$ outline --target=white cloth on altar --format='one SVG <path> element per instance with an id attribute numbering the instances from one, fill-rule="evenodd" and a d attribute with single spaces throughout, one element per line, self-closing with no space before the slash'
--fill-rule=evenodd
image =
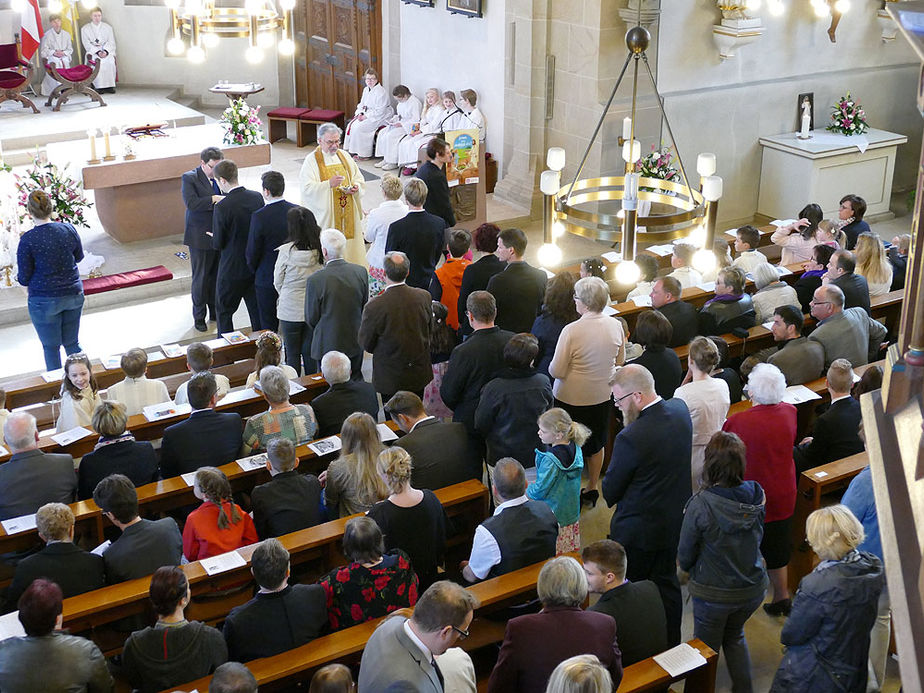
<path id="1" fill-rule="evenodd" d="M 93 83 L 95 89 L 115 88 L 116 84 L 117 69 L 116 64 L 116 44 L 112 28 L 107 22 L 102 22 L 98 25 L 91 22 L 84 25 L 81 29 L 81 39 L 89 65 L 91 57 L 95 60 L 102 60 L 99 72 Z M 109 54 L 105 58 L 101 58 L 96 54 L 101 51 L 105 51 Z"/>
<path id="2" fill-rule="evenodd" d="M 387 93 L 381 84 L 376 84 L 371 88 L 365 87 L 355 113 L 354 118 L 347 126 L 343 142 L 343 149 L 358 156 L 369 157 L 373 155 L 373 141 L 376 130 L 388 120 L 394 113 Z M 364 115 L 364 120 L 357 120 L 360 115 Z"/>
<path id="3" fill-rule="evenodd" d="M 445 112 L 441 105 L 436 105 L 428 108 L 422 113 L 420 123 L 420 134 L 402 139 L 399 144 L 398 151 L 398 163 L 402 165 L 416 165 L 418 158 L 418 152 L 421 146 L 425 145 L 436 135 L 440 132 L 440 124 Z"/>
<path id="4" fill-rule="evenodd" d="M 311 151 L 305 158 L 299 174 L 301 205 L 312 211 L 321 229 L 338 228 L 335 222 L 335 191 L 331 189 L 329 182 L 321 180 L 321 176 L 316 160 L 315 151 Z M 348 238 L 344 255 L 347 261 L 366 266 L 365 249 L 362 222 L 362 199 L 365 189 L 364 178 L 356 163 L 348 153 L 344 151 L 352 183 L 358 185 L 358 189 L 354 196 L 353 213 L 354 211 L 353 226 L 355 232 L 352 239 Z M 324 161 L 327 166 L 340 165 L 339 154 L 330 154 L 324 153 Z"/>
<path id="5" fill-rule="evenodd" d="M 71 65 L 73 46 L 70 34 L 62 29 L 59 33 L 52 28 L 44 34 L 40 46 L 40 54 L 43 66 L 47 63 L 52 63 L 59 68 L 69 68 Z M 48 97 L 59 84 L 50 74 L 46 73 L 41 86 L 41 94 Z M 65 54 L 59 57 L 53 54 L 59 50 Z"/>
<path id="6" fill-rule="evenodd" d="M 413 130 L 413 126 L 420 121 L 422 106 L 421 100 L 412 95 L 407 100 L 398 103 L 396 116 L 392 118 L 387 129 L 382 131 L 377 139 L 375 155 L 383 158 L 386 163 L 398 164 L 398 143 L 406 137 L 410 137 Z"/>

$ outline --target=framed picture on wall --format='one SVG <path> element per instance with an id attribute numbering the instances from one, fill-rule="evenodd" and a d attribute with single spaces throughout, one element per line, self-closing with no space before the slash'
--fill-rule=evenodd
<path id="1" fill-rule="evenodd" d="M 452 13 L 461 14 L 470 17 L 483 17 L 483 0 L 447 0 L 447 10 Z"/>
<path id="2" fill-rule="evenodd" d="M 430 7 L 430 8 L 434 7 L 434 0 L 401 0 L 406 4 L 416 5 L 426 7 Z"/>

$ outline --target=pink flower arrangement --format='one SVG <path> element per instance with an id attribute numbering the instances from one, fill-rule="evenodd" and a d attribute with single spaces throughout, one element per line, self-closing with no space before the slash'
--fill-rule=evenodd
<path id="1" fill-rule="evenodd" d="M 869 130 L 865 112 L 859 103 L 852 99 L 849 92 L 832 107 L 831 122 L 826 129 L 833 132 L 837 132 L 848 136 L 862 134 Z"/>
<path id="2" fill-rule="evenodd" d="M 242 99 L 236 99 L 223 113 L 220 122 L 225 131 L 223 144 L 236 144 L 241 145 L 258 143 L 263 141 L 262 122 L 258 116 L 260 107 L 251 107 Z"/>
<path id="3" fill-rule="evenodd" d="M 650 153 L 636 162 L 634 171 L 644 177 L 655 178 L 668 181 L 681 182 L 681 177 L 679 171 L 674 164 L 671 148 L 659 149 L 653 144 Z M 651 191 L 653 188 L 642 187 L 641 190 Z"/>
<path id="4" fill-rule="evenodd" d="M 77 226 L 89 226 L 83 211 L 93 205 L 83 195 L 82 184 L 61 171 L 51 162 L 42 163 L 37 157 L 25 174 L 15 176 L 17 189 L 19 193 L 20 221 L 24 222 L 28 216 L 26 212 L 28 195 L 35 190 L 42 190 L 49 195 L 53 208 L 51 220 L 67 222 Z"/>

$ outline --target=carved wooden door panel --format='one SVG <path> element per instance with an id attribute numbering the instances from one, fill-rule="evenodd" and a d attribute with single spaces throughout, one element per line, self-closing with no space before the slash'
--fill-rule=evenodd
<path id="1" fill-rule="evenodd" d="M 380 5 L 374 0 L 301 0 L 294 13 L 294 25 L 297 48 L 295 66 L 297 104 L 301 106 L 341 110 L 350 115 L 358 102 L 364 85 L 362 75 L 369 66 L 380 72 L 381 36 Z"/>

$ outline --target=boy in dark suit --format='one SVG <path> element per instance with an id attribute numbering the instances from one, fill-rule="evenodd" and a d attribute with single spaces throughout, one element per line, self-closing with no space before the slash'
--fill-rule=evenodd
<path id="1" fill-rule="evenodd" d="M 431 281 L 445 245 L 446 223 L 443 219 L 425 210 L 423 205 L 428 195 L 428 188 L 424 182 L 416 178 L 411 178 L 404 187 L 405 198 L 409 206 L 409 211 L 407 215 L 391 224 L 387 235 L 385 252 L 400 251 L 406 254 L 410 262 L 410 272 L 406 282 L 408 286 L 429 290 Z"/>

